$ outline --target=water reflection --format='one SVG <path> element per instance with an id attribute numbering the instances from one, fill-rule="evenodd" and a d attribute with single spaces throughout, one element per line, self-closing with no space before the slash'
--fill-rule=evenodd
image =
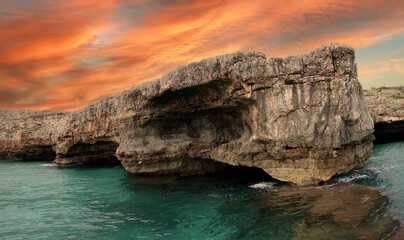
<path id="1" fill-rule="evenodd" d="M 223 177 L 207 177 L 183 179 L 169 178 L 162 183 L 161 179 L 127 176 L 126 181 L 127 187 L 139 194 L 144 195 L 143 191 L 153 194 L 148 196 L 164 196 L 164 202 L 159 199 L 144 199 L 134 205 L 145 206 L 150 206 L 150 211 L 143 216 L 152 219 L 159 219 L 167 224 L 156 232 L 170 232 L 174 238 L 189 237 L 202 237 L 207 236 L 217 239 L 385 239 L 399 233 L 400 222 L 389 215 L 391 201 L 379 189 L 360 184 L 335 180 L 322 186 L 314 187 L 297 187 L 277 182 L 251 182 L 235 178 Z"/>
<path id="2" fill-rule="evenodd" d="M 168 177 L 145 177 L 129 174 L 122 168 L 97 168 L 93 167 L 64 169 L 50 168 L 42 163 L 23 163 L 12 161 L 0 161 L 0 227 L 0 238 L 11 239 L 128 239 L 136 238 L 169 239 L 336 239 L 404 239 L 404 231 L 393 216 L 400 220 L 404 211 L 404 179 L 402 175 L 404 168 L 404 142 L 375 147 L 373 157 L 361 168 L 339 176 L 317 187 L 296 187 L 260 177 L 257 171 L 248 174 L 244 171 L 216 175 L 184 178 Z"/>
<path id="3" fill-rule="evenodd" d="M 216 176 L 195 178 L 167 178 L 163 181 L 159 178 L 148 178 L 128 175 L 126 179 L 126 187 L 138 194 L 145 192 L 155 196 L 164 196 L 164 201 L 147 199 L 138 202 L 140 206 L 154 205 L 146 215 L 151 219 L 155 219 L 157 213 L 164 213 L 157 217 L 167 223 L 165 231 L 173 233 L 173 237 L 199 237 L 208 236 L 217 239 L 385 239 L 399 233 L 400 222 L 392 217 L 389 213 L 392 203 L 385 193 L 377 188 L 357 183 L 369 180 L 379 183 L 383 182 L 373 170 L 367 168 L 356 170 L 346 175 L 337 177 L 321 186 L 313 187 L 297 187 L 273 181 L 257 182 L 257 179 L 241 179 L 234 176 Z"/>
<path id="4" fill-rule="evenodd" d="M 285 185 L 274 187 L 270 184 L 267 190 L 261 189 L 259 194 L 251 194 L 248 198 L 232 201 L 223 205 L 220 210 L 221 218 L 217 219 L 221 224 L 225 223 L 227 227 L 237 226 L 230 238 L 237 239 L 247 238 L 252 239 L 338 239 L 387 239 L 394 235 L 398 238 L 400 230 L 398 229 L 400 225 L 399 221 L 392 218 L 388 213 L 391 204 L 389 198 L 385 196 L 376 188 L 358 184 L 348 183 L 341 183 L 317 187 L 296 187 Z M 230 211 L 240 211 L 232 215 Z"/>

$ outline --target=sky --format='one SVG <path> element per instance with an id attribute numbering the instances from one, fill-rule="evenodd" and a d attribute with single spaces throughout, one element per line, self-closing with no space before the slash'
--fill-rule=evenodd
<path id="1" fill-rule="evenodd" d="M 237 51 L 257 51 L 265 53 L 269 57 L 282 57 L 307 53 L 325 44 L 334 43 L 346 44 L 355 48 L 359 79 L 365 89 L 373 87 L 404 85 L 404 0 L 344 0 L 194 0 L 38 0 L 0 0 L 0 108 L 69 111 L 80 108 L 99 98 L 120 93 L 124 90 L 157 78 L 181 65 L 209 57 Z"/>

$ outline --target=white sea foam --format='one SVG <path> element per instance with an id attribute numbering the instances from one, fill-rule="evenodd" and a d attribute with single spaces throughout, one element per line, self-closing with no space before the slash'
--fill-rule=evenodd
<path id="1" fill-rule="evenodd" d="M 371 166 L 367 168 L 373 171 L 380 174 L 380 173 L 384 173 L 388 172 L 393 169 L 395 169 L 401 166 L 387 164 L 383 164 L 380 166 Z"/>
<path id="2" fill-rule="evenodd" d="M 257 183 L 249 186 L 252 188 L 258 189 L 262 189 L 269 190 L 274 189 L 274 183 L 272 182 L 259 182 L 261 183 Z"/>
<path id="3" fill-rule="evenodd" d="M 360 174 L 352 176 L 339 179 L 338 178 L 338 183 L 346 183 L 353 182 L 355 180 L 366 178 L 371 178 L 367 175 L 358 175 Z"/>
<path id="4" fill-rule="evenodd" d="M 57 164 L 53 163 L 49 164 L 43 164 L 41 165 L 47 167 L 52 166 L 57 166 Z"/>

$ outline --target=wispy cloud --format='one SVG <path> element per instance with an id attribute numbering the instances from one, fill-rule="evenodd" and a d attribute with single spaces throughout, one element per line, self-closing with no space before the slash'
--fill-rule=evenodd
<path id="1" fill-rule="evenodd" d="M 392 59 L 380 61 L 373 62 L 368 64 L 361 65 L 358 67 L 358 71 L 362 79 L 364 79 L 362 83 L 366 89 L 375 86 L 400 86 L 404 85 L 404 58 L 400 59 Z"/>
<path id="2" fill-rule="evenodd" d="M 270 56 L 284 56 L 306 52 L 326 43 L 339 42 L 361 48 L 384 42 L 404 31 L 404 1 L 337 1 L 331 0 L 305 1 L 227 0 L 200 0 L 190 1 L 180 0 L 150 1 L 146 0 L 62 1 L 41 0 L 37 1 L 0 1 L 0 108 L 20 108 L 66 110 L 76 109 L 99 97 L 118 93 L 127 88 L 155 78 L 179 65 L 211 56 L 240 50 L 249 51 L 261 51 Z M 364 66 L 360 69 L 364 77 L 376 72 L 374 66 Z M 399 72 L 403 69 L 401 63 L 396 66 L 393 60 L 389 63 L 394 71 Z"/>

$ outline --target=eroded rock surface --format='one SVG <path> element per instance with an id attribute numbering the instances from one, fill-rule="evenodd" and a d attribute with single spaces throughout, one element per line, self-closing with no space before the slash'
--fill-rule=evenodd
<path id="1" fill-rule="evenodd" d="M 0 158 L 23 160 L 29 159 L 32 160 L 48 160 L 50 161 L 55 159 L 55 153 L 52 148 L 56 144 L 57 129 L 61 126 L 62 120 L 68 115 L 65 113 L 47 111 L 12 110 L 4 110 L 0 109 Z"/>
<path id="2" fill-rule="evenodd" d="M 337 173 L 346 172 L 370 158 L 373 138 L 373 122 L 365 103 L 362 90 L 357 78 L 354 49 L 330 44 L 303 56 L 267 59 L 263 53 L 244 53 L 240 52 L 211 58 L 179 68 L 160 78 L 124 92 L 120 95 L 103 99 L 75 112 L 67 113 L 36 112 L 22 111 L 27 114 L 22 117 L 20 110 L 2 110 L 0 138 L 0 155 L 9 158 L 18 159 L 29 158 L 26 152 L 39 146 L 51 146 L 56 156 L 55 162 L 62 164 L 102 162 L 114 161 L 116 157 L 129 172 L 136 173 L 173 174 L 197 174 L 216 171 L 223 168 L 223 164 L 237 165 L 261 168 L 275 178 L 301 185 L 317 183 L 328 179 Z M 35 125 L 31 118 L 39 118 L 40 125 Z M 34 151 L 40 156 L 40 151 Z"/>
<path id="3" fill-rule="evenodd" d="M 365 98 L 375 124 L 375 143 L 384 143 L 396 141 L 404 141 L 404 87 L 391 88 L 383 87 L 376 89 L 370 90 L 366 90 L 364 93 Z"/>

